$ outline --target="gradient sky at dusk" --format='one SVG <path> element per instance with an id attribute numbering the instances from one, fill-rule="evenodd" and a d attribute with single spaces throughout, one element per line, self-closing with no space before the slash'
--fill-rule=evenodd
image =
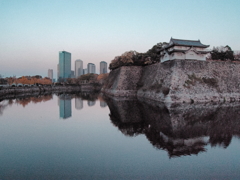
<path id="1" fill-rule="evenodd" d="M 74 62 L 77 58 L 83 60 L 85 69 L 89 62 L 96 64 L 97 72 L 99 72 L 99 65 L 100 61 L 105 61 L 109 64 L 114 57 L 120 55 L 126 51 L 133 50 L 140 52 L 145 52 L 159 42 L 169 42 L 170 38 L 187 39 L 196 40 L 200 39 L 203 44 L 207 44 L 213 46 L 229 45 L 234 50 L 240 50 L 240 0 L 171 0 L 167 1 L 159 0 L 0 0 L 0 73 L 6 77 L 14 75 L 20 76 L 25 75 L 38 75 L 47 76 L 47 69 L 53 69 L 55 79 L 57 68 L 59 51 L 65 50 L 72 53 L 72 70 L 74 70 Z"/>

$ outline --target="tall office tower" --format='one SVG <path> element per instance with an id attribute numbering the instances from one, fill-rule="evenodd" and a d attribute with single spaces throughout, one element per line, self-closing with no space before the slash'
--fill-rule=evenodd
<path id="1" fill-rule="evenodd" d="M 59 80 L 61 79 L 65 81 L 67 78 L 71 78 L 71 53 L 64 51 L 60 51 L 59 54 Z"/>
<path id="2" fill-rule="evenodd" d="M 83 61 L 79 59 L 75 61 L 75 78 L 79 77 L 79 76 L 83 75 Z"/>
<path id="3" fill-rule="evenodd" d="M 57 81 L 59 78 L 59 74 L 60 76 L 59 69 L 59 64 L 57 64 Z"/>
<path id="4" fill-rule="evenodd" d="M 86 68 L 87 69 L 83 69 L 83 74 L 88 74 L 88 69 Z"/>
<path id="5" fill-rule="evenodd" d="M 53 69 L 48 69 L 48 79 L 49 77 L 52 81 L 53 79 Z"/>
<path id="6" fill-rule="evenodd" d="M 88 71 L 88 73 L 94 73 L 94 75 L 96 71 L 95 64 L 91 63 L 88 63 L 87 67 Z"/>
<path id="7" fill-rule="evenodd" d="M 105 61 L 101 61 L 100 64 L 100 74 L 104 74 L 107 73 L 107 63 Z"/>
<path id="8" fill-rule="evenodd" d="M 74 72 L 75 71 L 71 70 L 71 78 L 75 78 Z"/>

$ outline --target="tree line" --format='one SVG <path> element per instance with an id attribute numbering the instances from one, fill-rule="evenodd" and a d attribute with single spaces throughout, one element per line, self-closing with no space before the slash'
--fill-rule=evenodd
<path id="1" fill-rule="evenodd" d="M 160 50 L 165 46 L 169 44 L 165 42 L 160 42 L 155 45 L 145 53 L 140 53 L 134 50 L 128 51 L 119 56 L 116 56 L 111 62 L 109 66 L 109 70 L 113 70 L 122 66 L 144 66 L 156 63 L 160 61 Z M 240 52 L 238 52 L 234 53 L 230 46 L 226 45 L 226 46 L 213 47 L 213 48 L 210 52 L 207 57 L 208 60 L 235 61 L 240 61 Z"/>
<path id="2" fill-rule="evenodd" d="M 213 47 L 213 48 L 208 57 L 209 60 L 214 60 L 229 61 L 229 60 L 232 61 L 240 61 L 240 52 L 238 52 L 234 53 L 234 52 L 231 48 L 231 47 L 227 45 L 224 47 L 225 46 Z"/>
<path id="3" fill-rule="evenodd" d="M 52 84 L 52 80 L 50 78 L 46 77 L 42 78 L 42 76 L 38 75 L 34 76 L 23 76 L 18 78 L 14 77 L 10 77 L 2 78 L 0 80 L 0 84 L 10 84 L 8 85 L 17 84 L 21 84 L 19 83 L 26 85 L 26 84 L 29 85 L 37 85 L 39 84 L 48 85 Z"/>

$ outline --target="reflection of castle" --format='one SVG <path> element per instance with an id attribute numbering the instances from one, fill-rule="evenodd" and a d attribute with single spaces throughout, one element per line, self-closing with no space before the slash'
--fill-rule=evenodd
<path id="1" fill-rule="evenodd" d="M 77 110 L 81 110 L 83 107 L 83 100 L 81 98 L 75 97 L 75 107 Z"/>
<path id="2" fill-rule="evenodd" d="M 240 137 L 240 127 L 238 124 L 238 119 L 240 119 L 240 104 L 231 107 L 227 106 L 213 105 L 209 106 L 199 105 L 192 105 L 182 104 L 178 106 L 166 108 L 165 105 L 158 102 L 154 105 L 154 102 L 142 102 L 135 100 L 118 100 L 108 99 L 107 101 L 110 111 L 110 117 L 113 124 L 124 134 L 128 136 L 135 136 L 139 134 L 145 134 L 147 138 L 154 147 L 168 151 L 169 157 L 179 157 L 177 156 L 196 154 L 206 151 L 206 145 L 217 146 L 227 148 L 231 142 L 232 137 L 235 136 Z"/>
<path id="3" fill-rule="evenodd" d="M 70 117 L 71 117 L 71 96 L 70 96 L 66 94 L 63 94 L 59 96 L 59 104 L 60 118 L 66 119 Z"/>

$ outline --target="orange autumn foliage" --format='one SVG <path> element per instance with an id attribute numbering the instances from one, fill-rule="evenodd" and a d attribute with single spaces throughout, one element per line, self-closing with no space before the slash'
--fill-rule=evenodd
<path id="1" fill-rule="evenodd" d="M 43 78 L 39 79 L 41 78 L 31 77 L 27 77 L 23 76 L 19 78 L 14 81 L 15 83 L 19 83 L 31 85 L 38 83 L 39 84 L 46 84 L 44 85 L 48 84 L 52 84 L 52 83 L 51 79 L 47 78 L 48 77 Z"/>

